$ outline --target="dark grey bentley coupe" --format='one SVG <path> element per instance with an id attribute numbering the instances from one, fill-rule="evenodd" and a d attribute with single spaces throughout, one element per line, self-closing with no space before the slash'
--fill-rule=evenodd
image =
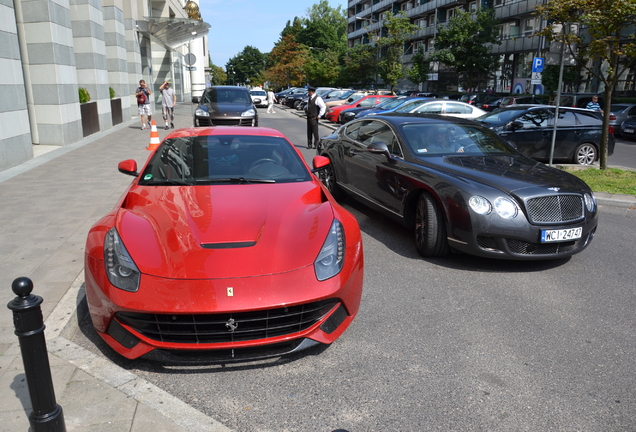
<path id="1" fill-rule="evenodd" d="M 423 257 L 440 257 L 453 250 L 486 257 L 521 260 L 563 258 L 582 251 L 592 239 L 599 221 L 595 196 L 585 182 L 572 175 L 523 156 L 493 132 L 472 121 L 446 117 L 386 114 L 352 121 L 321 139 L 317 154 L 330 158 L 331 163 L 320 174 L 323 182 L 336 198 L 346 193 L 414 230 L 417 250 Z"/>

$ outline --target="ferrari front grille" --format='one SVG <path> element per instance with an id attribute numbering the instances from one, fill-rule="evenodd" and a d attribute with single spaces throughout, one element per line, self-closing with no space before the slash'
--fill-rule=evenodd
<path id="1" fill-rule="evenodd" d="M 313 303 L 252 312 L 197 314 L 161 314 L 126 312 L 118 312 L 115 319 L 142 335 L 150 339 L 167 343 L 204 344 L 259 340 L 275 337 L 290 335 L 305 330 L 321 320 L 339 302 L 333 299 Z"/>
<path id="2" fill-rule="evenodd" d="M 574 221 L 583 218 L 584 204 L 582 196 L 578 195 L 555 195 L 529 199 L 526 204 L 529 218 L 532 223 L 560 223 Z"/>

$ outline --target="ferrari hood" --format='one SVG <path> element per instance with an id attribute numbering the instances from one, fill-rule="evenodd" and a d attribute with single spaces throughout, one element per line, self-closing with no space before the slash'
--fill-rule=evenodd
<path id="1" fill-rule="evenodd" d="M 290 271 L 313 264 L 325 240 L 333 219 L 333 209 L 318 185 L 312 182 L 297 183 L 151 187 L 139 186 L 131 188 L 117 216 L 116 226 L 124 244 L 142 273 L 160 277 L 189 279 L 243 277 L 281 273 Z"/>
<path id="2" fill-rule="evenodd" d="M 490 156 L 486 157 L 474 156 L 449 156 L 442 158 L 442 164 L 444 169 L 452 172 L 456 175 L 465 179 L 481 183 L 511 193 L 516 193 L 522 190 L 537 189 L 537 193 L 544 193 L 547 188 L 558 188 L 563 192 L 574 191 L 579 192 L 583 189 L 588 189 L 587 185 L 580 179 L 564 171 L 548 167 L 541 163 L 522 156 Z"/>

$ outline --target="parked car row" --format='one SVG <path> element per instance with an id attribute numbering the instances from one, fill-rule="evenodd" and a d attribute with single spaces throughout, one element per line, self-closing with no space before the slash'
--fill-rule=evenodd
<path id="1" fill-rule="evenodd" d="M 342 124 L 358 119 L 391 113 L 422 115 L 438 115 L 472 119 L 494 131 L 522 154 L 540 161 L 554 160 L 589 166 L 598 160 L 601 147 L 602 119 L 598 112 L 577 108 L 560 107 L 553 150 L 552 145 L 555 117 L 555 107 L 547 105 L 517 104 L 524 99 L 513 96 L 503 98 L 499 108 L 489 112 L 477 107 L 478 103 L 471 104 L 459 101 L 415 96 L 399 96 L 368 94 L 364 90 L 320 88 L 316 91 L 323 94 L 327 107 L 326 120 Z M 266 93 L 259 89 L 248 90 L 242 87 L 230 86 L 213 86 L 205 90 L 198 103 L 194 116 L 194 126 L 258 126 L 258 115 L 255 105 L 266 106 Z M 608 154 L 612 156 L 615 146 L 614 132 L 618 130 L 626 137 L 636 137 L 636 104 L 613 104 L 608 133 Z M 279 95 L 281 101 L 303 101 L 300 97 L 307 93 L 305 89 L 291 89 L 286 96 Z"/>

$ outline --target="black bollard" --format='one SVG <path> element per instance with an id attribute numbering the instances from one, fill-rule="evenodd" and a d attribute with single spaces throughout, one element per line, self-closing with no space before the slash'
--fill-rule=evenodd
<path id="1" fill-rule="evenodd" d="M 62 408 L 56 403 L 45 339 L 43 318 L 40 306 L 43 300 L 41 297 L 31 294 L 33 287 L 33 282 L 28 278 L 22 277 L 14 280 L 12 284 L 12 290 L 18 296 L 7 305 L 13 312 L 15 333 L 18 337 L 33 411 L 29 416 L 31 432 L 66 432 Z"/>

